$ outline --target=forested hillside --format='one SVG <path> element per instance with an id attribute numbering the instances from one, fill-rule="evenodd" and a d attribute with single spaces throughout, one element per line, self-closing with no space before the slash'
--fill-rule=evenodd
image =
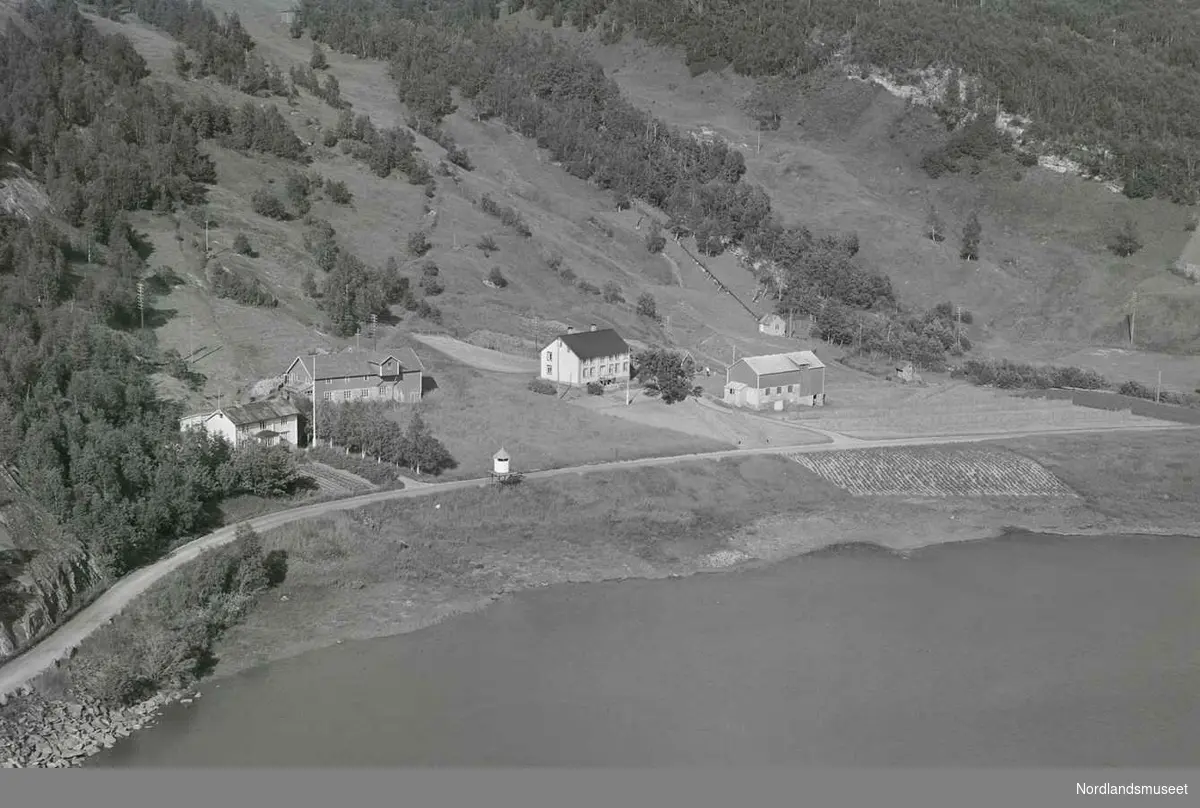
<path id="1" fill-rule="evenodd" d="M 1200 5 L 1174 0 L 997 0 L 974 2 L 953 0 L 749 0 L 514 0 L 514 7 L 532 7 L 538 15 L 583 28 L 598 26 L 609 41 L 630 29 L 652 41 L 682 47 L 695 71 L 727 65 L 750 76 L 801 75 L 831 62 L 883 68 L 898 74 L 930 67 L 954 68 L 981 80 L 979 91 L 961 102 L 993 114 L 997 100 L 1004 110 L 1031 120 L 1026 136 L 1048 149 L 1066 153 L 1083 146 L 1091 152 L 1073 152 L 1089 169 L 1119 178 L 1131 197 L 1159 196 L 1194 203 L 1200 195 Z"/>
<path id="2" fill-rule="evenodd" d="M 70 2 L 25 5 L 21 22 L 0 35 L 0 164 L 28 169 L 49 190 L 53 217 L 0 216 L 0 463 L 16 466 L 21 484 L 52 518 L 42 527 L 77 537 L 95 567 L 115 576 L 161 555 L 174 541 L 213 524 L 220 500 L 239 492 L 270 493 L 286 489 L 297 478 L 291 460 L 273 450 L 232 453 L 224 442 L 178 432 L 179 407 L 158 398 L 153 374 L 175 375 L 189 385 L 204 381 L 175 353 L 159 351 L 153 333 L 139 326 L 156 322 L 155 298 L 173 283 L 171 272 L 145 266 L 140 238 L 125 219 L 129 210 L 167 211 L 202 199 L 214 179 L 212 163 L 199 144 L 204 137 L 236 136 L 237 130 L 273 122 L 211 105 L 186 104 L 146 81 L 146 64 L 124 37 L 101 36 Z M 22 535 L 24 547 L 37 549 L 41 536 Z M 279 137 L 296 139 L 285 124 Z M 140 281 L 145 307 L 138 305 Z"/>

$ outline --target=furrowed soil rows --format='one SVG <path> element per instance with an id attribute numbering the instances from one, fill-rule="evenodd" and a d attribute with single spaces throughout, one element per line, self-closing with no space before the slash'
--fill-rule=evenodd
<path id="1" fill-rule="evenodd" d="M 370 482 L 349 472 L 341 470 L 316 462 L 303 465 L 302 470 L 303 474 L 314 479 L 323 493 L 338 495 L 351 495 L 364 493 L 375 490 L 376 486 Z"/>
<path id="2" fill-rule="evenodd" d="M 791 456 L 794 460 L 830 482 L 858 496 L 987 497 L 1040 497 L 1073 496 L 1073 492 L 1046 469 L 1033 461 L 1011 452 L 985 448 L 922 447 L 909 449 L 866 449 Z"/>

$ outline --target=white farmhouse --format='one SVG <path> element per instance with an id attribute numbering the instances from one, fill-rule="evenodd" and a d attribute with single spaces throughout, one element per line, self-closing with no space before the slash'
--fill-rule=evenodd
<path id="1" fill-rule="evenodd" d="M 292 402 L 281 400 L 267 400 L 185 417 L 180 422 L 180 430 L 201 429 L 223 437 L 235 447 L 254 440 L 271 445 L 282 443 L 297 445 L 299 441 L 299 421 L 300 411 Z"/>
<path id="2" fill-rule="evenodd" d="M 578 385 L 594 382 L 605 384 L 615 382 L 627 382 L 630 374 L 630 346 L 612 328 L 598 330 L 593 324 L 588 332 L 577 332 L 572 328 L 557 337 L 541 350 L 540 377 L 553 382 Z"/>

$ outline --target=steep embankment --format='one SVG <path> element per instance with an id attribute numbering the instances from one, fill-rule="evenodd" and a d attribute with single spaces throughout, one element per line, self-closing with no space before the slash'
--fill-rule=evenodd
<path id="1" fill-rule="evenodd" d="M 55 525 L 29 497 L 12 471 L 0 465 L 0 663 L 29 647 L 106 587 L 104 575 L 84 548 Z"/>

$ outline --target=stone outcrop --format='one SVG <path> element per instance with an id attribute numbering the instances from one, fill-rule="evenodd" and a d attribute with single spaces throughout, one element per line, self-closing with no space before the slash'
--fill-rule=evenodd
<path id="1" fill-rule="evenodd" d="M 0 662 L 18 653 L 35 642 L 105 587 L 107 581 L 102 569 L 80 544 L 69 536 L 38 508 L 21 485 L 19 477 L 9 469 L 0 466 Z"/>

